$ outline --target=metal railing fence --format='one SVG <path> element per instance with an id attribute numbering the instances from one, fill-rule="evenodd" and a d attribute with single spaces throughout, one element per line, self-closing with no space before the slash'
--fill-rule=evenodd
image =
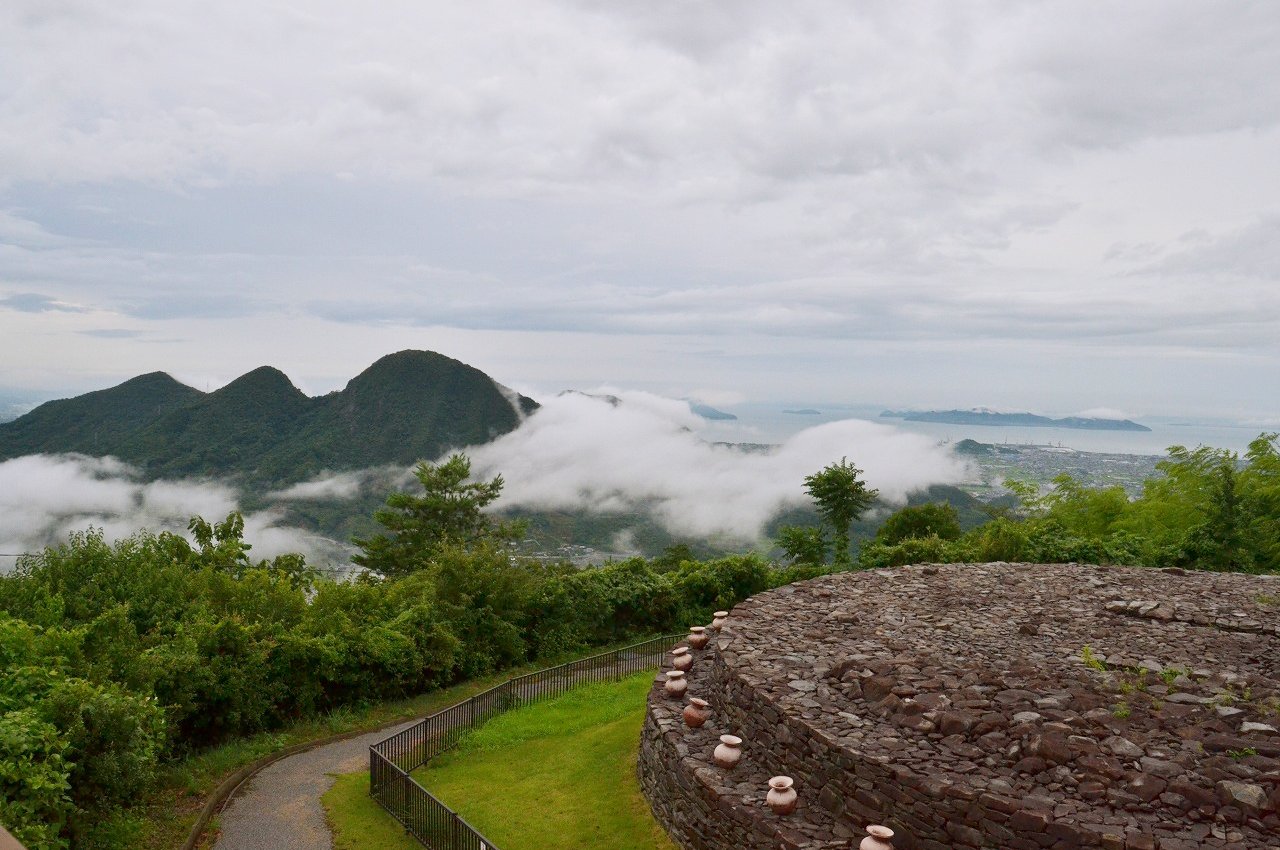
<path id="1" fill-rule="evenodd" d="M 666 652 L 686 635 L 674 634 L 516 677 L 428 717 L 413 726 L 370 746 L 370 795 L 425 846 L 435 850 L 498 850 L 489 841 L 418 783 L 409 773 L 457 744 L 462 735 L 505 711 L 560 694 L 585 683 L 613 681 L 660 665 Z"/>

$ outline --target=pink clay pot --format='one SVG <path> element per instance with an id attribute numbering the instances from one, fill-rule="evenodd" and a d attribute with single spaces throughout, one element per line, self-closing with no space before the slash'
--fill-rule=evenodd
<path id="1" fill-rule="evenodd" d="M 664 689 L 668 697 L 674 699 L 681 699 L 684 695 L 687 689 L 688 685 L 683 671 L 675 670 L 666 674 L 666 681 L 664 685 Z"/>
<path id="2" fill-rule="evenodd" d="M 716 611 L 713 615 L 713 620 L 711 621 L 710 628 L 714 631 L 719 631 L 727 620 L 728 616 L 728 611 Z"/>
<path id="3" fill-rule="evenodd" d="M 895 833 L 887 827 L 878 825 L 867 826 L 868 836 L 862 840 L 859 846 L 859 850 L 894 850 L 890 840 Z"/>
<path id="4" fill-rule="evenodd" d="M 708 644 L 710 637 L 704 626 L 695 626 L 690 628 L 690 634 L 688 638 L 688 643 L 691 648 L 695 650 L 701 650 Z"/>
<path id="5" fill-rule="evenodd" d="M 785 816 L 791 814 L 797 806 L 798 796 L 793 787 L 793 781 L 791 777 L 783 776 L 774 776 L 768 782 L 770 789 L 766 796 L 766 803 L 777 816 Z"/>
<path id="6" fill-rule="evenodd" d="M 720 736 L 720 744 L 713 750 L 713 760 L 718 767 L 727 770 L 731 770 L 738 764 L 741 758 L 741 750 L 742 738 L 728 734 Z"/>
<path id="7" fill-rule="evenodd" d="M 709 704 L 706 700 L 696 697 L 691 697 L 688 704 L 684 709 L 682 715 L 685 724 L 691 728 L 701 728 L 712 714 Z"/>
<path id="8" fill-rule="evenodd" d="M 673 660 L 672 665 L 674 669 L 686 672 L 691 668 L 693 662 L 693 658 L 688 647 L 678 647 L 672 651 Z"/>

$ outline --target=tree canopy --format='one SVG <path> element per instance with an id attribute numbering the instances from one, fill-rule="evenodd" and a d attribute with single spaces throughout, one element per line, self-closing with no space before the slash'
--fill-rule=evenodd
<path id="1" fill-rule="evenodd" d="M 877 489 L 868 488 L 860 477 L 863 472 L 844 457 L 837 463 L 830 464 L 820 471 L 805 478 L 806 492 L 814 501 L 819 514 L 831 529 L 834 563 L 838 566 L 851 566 L 850 541 L 849 527 L 872 505 L 879 494 Z"/>
<path id="2" fill-rule="evenodd" d="M 944 503 L 930 503 L 916 506 L 905 506 L 888 517 L 877 531 L 875 541 L 890 545 L 899 543 L 908 538 L 924 538 L 932 535 L 945 540 L 956 540 L 962 535 L 957 512 L 951 505 Z"/>
<path id="3" fill-rule="evenodd" d="M 354 562 L 387 576 L 408 574 L 427 567 L 447 545 L 469 547 L 480 542 L 508 538 L 514 529 L 483 512 L 485 508 L 497 499 L 503 487 L 503 478 L 499 475 L 488 481 L 470 481 L 471 462 L 464 454 L 453 454 L 441 464 L 420 462 L 413 472 L 424 491 L 420 494 L 394 492 L 386 499 L 386 507 L 375 512 L 374 519 L 390 532 L 352 541 L 363 551 L 352 558 Z"/>

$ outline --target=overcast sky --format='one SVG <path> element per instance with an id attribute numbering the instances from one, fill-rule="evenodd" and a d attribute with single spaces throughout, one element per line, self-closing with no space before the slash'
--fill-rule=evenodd
<path id="1" fill-rule="evenodd" d="M 6 0 L 0 4 L 0 388 L 48 396 L 88 390 L 160 368 L 204 390 L 263 363 L 278 366 L 311 394 L 335 389 L 382 354 L 408 347 L 440 350 L 534 394 L 606 383 L 722 403 L 751 400 L 1016 407 L 1061 414 L 1090 408 L 1280 420 L 1280 11 L 1273 2 L 994 3 L 512 0 L 281 3 L 166 0 Z"/>

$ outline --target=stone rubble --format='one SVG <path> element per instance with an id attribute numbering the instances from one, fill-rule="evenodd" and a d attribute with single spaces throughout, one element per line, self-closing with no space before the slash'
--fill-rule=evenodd
<path id="1" fill-rule="evenodd" d="M 896 850 L 1098 848 L 1121 850 L 1278 850 L 1280 837 L 1280 610 L 1274 604 L 1280 580 L 1259 576 L 1134 568 L 996 563 L 980 565 L 926 565 L 826 576 L 757 595 L 736 607 L 708 648 L 694 652 L 688 692 L 711 702 L 711 717 L 702 729 L 688 729 L 681 720 L 682 703 L 664 698 L 660 673 L 649 702 L 638 771 L 651 806 L 679 843 L 690 850 L 842 850 L 856 846 L 867 824 L 883 823 L 894 829 Z M 793 776 L 800 803 L 796 813 L 780 819 L 764 803 L 769 776 Z M 725 732 L 743 737 L 742 761 L 729 773 L 712 766 L 711 751 Z"/>

